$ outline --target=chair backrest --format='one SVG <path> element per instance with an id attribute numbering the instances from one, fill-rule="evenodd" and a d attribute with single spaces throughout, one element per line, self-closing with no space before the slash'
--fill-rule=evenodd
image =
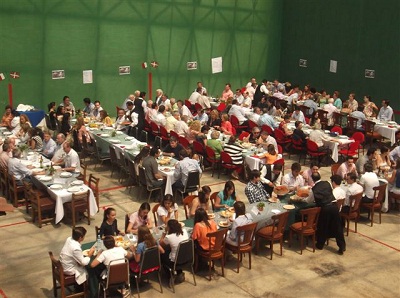
<path id="1" fill-rule="evenodd" d="M 163 148 L 162 143 L 162 138 L 159 136 L 157 136 L 155 137 L 154 146 L 159 148 L 161 149 Z"/>
<path id="2" fill-rule="evenodd" d="M 152 208 L 152 212 L 154 219 L 154 225 L 157 226 L 157 211 L 160 205 L 160 203 L 155 204 Z"/>
<path id="3" fill-rule="evenodd" d="M 307 141 L 307 150 L 313 152 L 318 152 L 318 146 L 314 141 L 308 140 Z"/>
<path id="4" fill-rule="evenodd" d="M 189 148 L 190 143 L 189 142 L 185 137 L 179 136 L 179 142 L 185 149 Z"/>
<path id="5" fill-rule="evenodd" d="M 322 110 L 323 109 L 319 109 L 317 110 L 318 118 L 319 118 L 321 122 L 326 122 L 328 121 L 327 114 L 328 116 L 328 111 Z"/>
<path id="6" fill-rule="evenodd" d="M 349 199 L 350 204 L 351 208 L 349 212 L 350 213 L 355 212 L 359 212 L 360 208 L 360 205 L 363 194 L 363 192 L 360 192 L 360 193 L 353 195 L 350 196 Z"/>
<path id="7" fill-rule="evenodd" d="M 80 160 L 81 176 L 77 179 L 82 179 L 83 183 L 86 184 L 88 183 L 87 178 L 87 166 L 85 162 L 82 161 L 84 160 Z"/>
<path id="8" fill-rule="evenodd" d="M 349 152 L 353 152 L 357 153 L 360 143 L 358 141 L 354 141 L 356 142 L 350 143 L 348 150 Z"/>
<path id="9" fill-rule="evenodd" d="M 109 148 L 110 155 L 110 159 L 111 163 L 117 165 L 118 163 L 118 158 L 116 154 L 116 151 L 114 146 L 110 145 Z"/>
<path id="10" fill-rule="evenodd" d="M 221 102 L 217 108 L 217 109 L 220 113 L 225 110 L 226 106 L 226 103 Z"/>
<path id="11" fill-rule="evenodd" d="M 51 261 L 52 271 L 53 278 L 54 278 L 60 282 L 61 286 L 65 286 L 64 285 L 63 281 L 65 280 L 64 271 L 61 262 L 55 258 L 51 250 L 48 253 Z"/>
<path id="12" fill-rule="evenodd" d="M 143 166 L 139 165 L 138 164 L 139 174 L 139 183 L 143 186 L 147 186 L 148 184 L 147 180 L 148 180 L 145 172 L 145 168 Z"/>
<path id="13" fill-rule="evenodd" d="M 342 128 L 338 126 L 334 126 L 331 130 L 331 132 L 336 132 L 340 135 L 342 135 L 343 131 L 342 133 Z"/>
<path id="14" fill-rule="evenodd" d="M 211 148 L 211 147 L 207 146 L 204 148 L 206 149 L 207 159 L 210 161 L 216 161 L 215 151 Z"/>
<path id="15" fill-rule="evenodd" d="M 129 261 L 126 259 L 119 259 L 111 261 L 107 267 L 107 289 L 111 286 L 123 284 L 128 285 L 130 284 L 129 271 Z"/>
<path id="16" fill-rule="evenodd" d="M 368 133 L 373 133 L 374 131 L 375 122 L 369 120 L 365 120 L 364 122 L 365 126 L 365 132 Z"/>
<path id="17" fill-rule="evenodd" d="M 95 138 L 93 138 L 92 141 L 95 151 L 95 154 L 97 158 L 100 158 L 101 152 L 101 150 L 97 144 L 97 142 Z"/>
<path id="18" fill-rule="evenodd" d="M 90 174 L 89 176 L 88 185 L 92 190 L 96 199 L 97 204 L 99 204 L 99 188 L 100 178 L 95 177 L 93 174 Z"/>
<path id="19" fill-rule="evenodd" d="M 276 140 L 284 140 L 286 137 L 284 133 L 281 129 L 277 128 L 274 131 L 274 133 Z"/>
<path id="20" fill-rule="evenodd" d="M 243 131 L 239 136 L 239 140 L 242 141 L 243 141 L 243 139 L 248 137 L 250 134 L 249 132 L 245 131 Z"/>
<path id="21" fill-rule="evenodd" d="M 239 126 L 239 122 L 238 118 L 234 115 L 231 115 L 230 117 L 230 121 L 233 127 L 234 126 Z"/>
<path id="22" fill-rule="evenodd" d="M 195 103 L 195 110 L 197 111 L 202 109 L 202 107 L 199 103 Z"/>
<path id="23" fill-rule="evenodd" d="M 233 164 L 232 158 L 231 157 L 227 152 L 223 151 L 221 151 L 220 154 L 222 164 Z"/>
<path id="24" fill-rule="evenodd" d="M 340 167 L 341 164 L 339 163 L 334 163 L 336 164 L 332 164 L 331 167 L 331 173 L 332 175 L 336 175 L 337 172 L 339 167 Z"/>
<path id="25" fill-rule="evenodd" d="M 153 135 L 158 135 L 160 132 L 159 126 L 154 122 L 152 121 L 150 122 L 151 128 Z"/>
<path id="26" fill-rule="evenodd" d="M 341 114 L 337 112 L 333 112 L 332 117 L 334 121 L 334 125 L 336 125 L 341 126 L 342 116 Z"/>
<path id="27" fill-rule="evenodd" d="M 204 146 L 198 141 L 194 140 L 193 143 L 193 149 L 194 153 L 201 154 L 199 155 L 204 155 Z"/>
<path id="28" fill-rule="evenodd" d="M 190 214 L 190 208 L 192 204 L 192 201 L 198 196 L 196 195 L 189 195 L 183 199 L 183 205 L 185 213 L 186 219 L 188 219 Z"/>
<path id="29" fill-rule="evenodd" d="M 212 206 L 212 210 L 215 211 L 215 204 L 216 198 L 218 194 L 218 192 L 214 192 L 210 195 L 210 199 Z"/>
<path id="30" fill-rule="evenodd" d="M 156 244 L 156 246 L 148 248 L 146 248 L 141 257 L 141 262 L 140 266 L 139 279 L 142 274 L 147 272 L 151 269 L 156 269 L 156 268 L 160 269 L 161 266 L 160 257 L 158 246 Z"/>
<path id="31" fill-rule="evenodd" d="M 238 247 L 248 246 L 249 244 L 251 247 L 254 236 L 255 230 L 257 226 L 257 223 L 251 223 L 249 224 L 237 227 L 238 243 Z"/>
<path id="32" fill-rule="evenodd" d="M 140 138 L 138 139 L 142 142 L 144 142 L 148 143 L 148 132 L 144 130 L 143 129 L 140 133 Z"/>
<path id="33" fill-rule="evenodd" d="M 319 215 L 321 208 L 322 207 L 315 207 L 313 208 L 304 209 L 300 210 L 300 211 L 302 218 L 302 230 L 311 229 L 316 229 L 316 227 L 318 220 Z M 307 217 L 306 219 L 304 218 Z"/>
<path id="34" fill-rule="evenodd" d="M 209 247 L 208 251 L 211 254 L 215 252 L 223 252 L 225 247 L 225 242 L 228 229 L 221 229 L 214 232 L 207 233 L 206 237 L 208 237 Z"/>
<path id="35" fill-rule="evenodd" d="M 78 152 L 80 152 L 82 148 L 80 142 L 78 138 L 78 133 L 76 129 L 72 129 L 73 141 L 74 141 L 73 145 L 73 149 Z"/>
<path id="36" fill-rule="evenodd" d="M 251 130 L 255 127 L 258 127 L 258 124 L 255 122 L 251 120 L 248 120 L 248 125 L 250 130 Z"/>
<path id="37" fill-rule="evenodd" d="M 187 99 L 185 100 L 185 104 L 187 107 L 188 108 L 191 110 L 192 109 L 192 105 L 190 101 Z"/>
<path id="38" fill-rule="evenodd" d="M 89 210 L 89 196 L 90 192 L 88 189 L 86 192 L 74 193 L 72 194 L 72 198 L 71 205 L 73 209 L 78 208 L 87 208 L 88 212 Z"/>
<path id="39" fill-rule="evenodd" d="M 347 128 L 352 130 L 356 130 L 357 128 L 357 126 L 358 118 L 353 117 L 349 116 L 347 118 Z"/>
<path id="40" fill-rule="evenodd" d="M 352 138 L 356 141 L 358 141 L 361 145 L 364 142 L 365 138 L 364 134 L 361 132 L 356 132 L 352 135 L 351 139 Z"/>
<path id="41" fill-rule="evenodd" d="M 167 131 L 165 127 L 163 126 L 161 126 L 159 127 L 161 136 L 167 139 L 169 138 L 168 132 Z"/>
<path id="42" fill-rule="evenodd" d="M 387 183 L 383 183 L 373 188 L 374 192 L 374 202 L 377 203 L 382 203 L 385 197 L 386 187 L 387 189 Z"/>
<path id="43" fill-rule="evenodd" d="M 193 171 L 188 173 L 188 178 L 186 182 L 186 188 L 198 188 L 200 185 L 200 175 L 199 171 Z"/>
<path id="44" fill-rule="evenodd" d="M 282 146 L 278 144 L 277 146 L 278 148 L 278 154 L 283 154 L 283 150 Z"/>
<path id="45" fill-rule="evenodd" d="M 179 243 L 176 254 L 176 257 L 174 265 L 174 270 L 176 270 L 176 266 L 188 264 L 193 264 L 194 262 L 194 244 L 192 239 L 188 239 Z"/>
<path id="46" fill-rule="evenodd" d="M 283 235 L 287 221 L 288 220 L 289 212 L 282 212 L 282 213 L 275 215 L 272 216 L 273 223 L 274 229 L 273 228 L 272 236 L 274 236 L 275 234 L 282 233 Z"/>
<path id="47" fill-rule="evenodd" d="M 336 204 L 338 208 L 339 212 L 340 211 L 344 203 L 344 199 L 338 199 L 340 200 L 336 200 Z"/>
<path id="48" fill-rule="evenodd" d="M 175 131 L 171 130 L 169 134 L 170 134 L 170 137 L 174 136 L 177 140 L 179 140 L 179 136 Z"/>
<path id="49" fill-rule="evenodd" d="M 278 159 L 273 163 L 274 165 L 279 164 L 283 166 L 284 166 L 285 162 L 284 164 L 284 159 L 282 158 L 280 159 Z"/>

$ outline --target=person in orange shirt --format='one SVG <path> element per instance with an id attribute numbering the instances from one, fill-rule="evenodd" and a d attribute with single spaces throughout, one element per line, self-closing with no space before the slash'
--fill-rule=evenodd
<path id="1" fill-rule="evenodd" d="M 193 230 L 192 237 L 195 243 L 195 249 L 205 251 L 209 251 L 209 243 L 207 235 L 208 233 L 217 231 L 217 226 L 214 221 L 209 219 L 206 210 L 202 208 L 198 208 L 195 213 L 194 222 L 194 226 Z M 215 245 L 215 240 L 212 238 L 211 245 Z"/>
<path id="2" fill-rule="evenodd" d="M 11 128 L 11 122 L 13 118 L 12 109 L 13 108 L 9 105 L 8 104 L 5 108 L 5 112 L 3 116 L 2 115 L 2 120 L 0 126 L 4 127 Z"/>
<path id="3" fill-rule="evenodd" d="M 225 102 L 229 99 L 227 98 L 233 98 L 233 93 L 231 89 L 231 84 L 229 83 L 228 82 L 225 86 L 225 88 L 222 93 L 220 101 Z"/>
<path id="4" fill-rule="evenodd" d="M 278 152 L 275 151 L 275 148 L 273 144 L 269 144 L 267 148 L 267 151 L 264 156 L 266 160 L 265 164 L 273 164 L 278 158 Z"/>

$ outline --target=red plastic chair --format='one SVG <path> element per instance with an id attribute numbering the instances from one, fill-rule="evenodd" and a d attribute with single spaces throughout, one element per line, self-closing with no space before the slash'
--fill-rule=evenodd
<path id="1" fill-rule="evenodd" d="M 185 105 L 190 109 L 188 110 L 193 110 L 192 105 L 192 103 L 187 99 L 185 101 Z"/>
<path id="2" fill-rule="evenodd" d="M 163 141 L 169 141 L 170 136 L 169 135 L 165 127 L 161 126 L 159 127 L 160 131 L 160 137 L 161 137 Z"/>
<path id="3" fill-rule="evenodd" d="M 359 151 L 358 153 L 359 145 L 360 145 L 358 141 L 354 141 L 356 142 L 350 143 L 348 149 L 343 149 L 339 150 L 339 154 L 341 154 L 343 156 L 353 156 L 357 155 L 359 158 Z"/>
<path id="4" fill-rule="evenodd" d="M 212 176 L 213 178 L 214 170 L 217 169 L 218 173 L 218 179 L 219 177 L 219 166 L 220 160 L 216 158 L 215 152 L 214 151 L 211 147 L 207 146 L 205 147 L 206 151 L 206 157 L 207 161 L 211 163 L 212 167 Z"/>
<path id="5" fill-rule="evenodd" d="M 309 140 L 308 139 L 306 144 L 307 146 L 307 153 L 310 157 L 311 159 L 316 158 L 319 162 L 321 157 L 327 155 L 327 152 L 321 151 L 319 151 L 319 147 L 318 146 L 314 141 Z M 304 163 L 305 165 L 305 161 L 304 159 Z"/>
<path id="6" fill-rule="evenodd" d="M 241 131 L 239 130 L 244 130 L 248 128 L 248 126 L 246 125 L 240 125 L 239 122 L 238 118 L 234 115 L 231 115 L 230 117 L 230 121 L 232 125 L 235 129 Z"/>
<path id="7" fill-rule="evenodd" d="M 258 127 L 258 124 L 251 120 L 248 120 L 248 131 L 251 132 L 254 127 Z"/>
<path id="8" fill-rule="evenodd" d="M 269 135 L 274 136 L 274 130 L 268 125 L 264 124 L 263 126 L 262 124 L 261 130 L 263 131 L 267 131 Z"/>
<path id="9" fill-rule="evenodd" d="M 189 148 L 190 143 L 189 142 L 185 137 L 180 136 L 179 138 L 179 142 L 185 149 Z"/>
<path id="10" fill-rule="evenodd" d="M 193 141 L 193 149 L 194 153 L 200 154 L 200 155 L 204 156 L 205 154 L 205 152 L 203 144 L 198 141 L 194 140 L 196 141 Z"/>
<path id="11" fill-rule="evenodd" d="M 360 145 L 359 144 L 359 149 L 362 149 L 363 150 L 363 154 L 364 154 L 365 144 L 365 137 L 363 133 L 361 132 L 355 132 L 352 136 L 351 138 L 355 140 L 356 141 L 358 141 Z"/>
<path id="12" fill-rule="evenodd" d="M 237 132 L 235 128 L 235 127 L 232 126 L 232 132 L 235 137 L 237 133 Z"/>
<path id="13" fill-rule="evenodd" d="M 334 126 L 331 130 L 331 132 L 335 132 L 339 134 L 340 135 L 342 135 L 343 131 L 342 133 L 342 128 L 338 126 Z"/>
<path id="14" fill-rule="evenodd" d="M 236 170 L 241 168 L 243 166 L 241 165 L 237 165 L 233 164 L 233 162 L 231 156 L 227 153 L 223 151 L 220 154 L 221 158 L 221 162 L 220 165 L 224 168 L 228 169 L 229 170 Z"/>
<path id="15" fill-rule="evenodd" d="M 305 118 L 306 125 L 307 123 L 309 126 L 310 122 L 310 118 L 306 117 Z"/>
<path id="16" fill-rule="evenodd" d="M 281 130 L 277 128 L 274 132 L 275 140 L 276 138 L 277 143 L 287 150 L 288 150 L 288 148 L 291 144 L 291 139 L 285 136 L 284 132 Z"/>
<path id="17" fill-rule="evenodd" d="M 155 136 L 160 136 L 160 129 L 158 125 L 154 122 L 151 121 L 150 123 L 151 127 L 151 133 Z"/>
<path id="18" fill-rule="evenodd" d="M 221 102 L 217 108 L 218 112 L 220 113 L 224 111 L 226 107 L 226 103 Z"/>
<path id="19" fill-rule="evenodd" d="M 306 147 L 301 139 L 297 139 L 293 138 L 290 140 L 292 141 L 291 148 L 294 152 L 299 154 L 299 162 L 300 164 L 302 154 L 306 151 Z M 289 159 L 290 157 L 290 150 L 289 152 Z"/>
<path id="20" fill-rule="evenodd" d="M 243 131 L 239 136 L 239 140 L 242 141 L 243 141 L 243 139 L 248 137 L 250 134 L 249 132 L 245 131 Z"/>
<path id="21" fill-rule="evenodd" d="M 148 121 L 145 117 L 145 121 L 144 124 L 145 122 L 144 130 L 150 133 L 152 130 L 151 131 L 151 126 L 150 121 Z"/>
<path id="22" fill-rule="evenodd" d="M 196 111 L 204 109 L 203 108 L 199 103 L 195 103 L 195 109 Z"/>
<path id="23" fill-rule="evenodd" d="M 175 131 L 171 130 L 169 134 L 171 138 L 173 135 L 178 141 L 180 137 Z"/>

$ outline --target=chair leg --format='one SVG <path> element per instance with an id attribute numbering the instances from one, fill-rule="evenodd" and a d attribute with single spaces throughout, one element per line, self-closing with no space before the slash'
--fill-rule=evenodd
<path id="1" fill-rule="evenodd" d="M 212 273 L 211 272 L 212 264 L 212 260 L 209 260 L 208 263 L 209 271 L 209 275 L 208 273 L 209 277 L 209 281 L 211 281 L 212 277 L 211 279 Z"/>
<path id="2" fill-rule="evenodd" d="M 238 252 L 237 261 L 237 273 L 239 273 L 240 262 L 241 256 L 240 252 Z"/>
<path id="3" fill-rule="evenodd" d="M 346 219 L 347 223 L 347 236 L 349 236 L 349 219 Z"/>
<path id="4" fill-rule="evenodd" d="M 260 237 L 256 236 L 255 237 L 255 251 L 256 255 L 258 255 L 259 245 L 259 243 Z"/>
<path id="5" fill-rule="evenodd" d="M 316 234 L 314 231 L 313 236 L 313 252 L 315 252 L 315 246 L 316 238 L 315 240 Z"/>
<path id="6" fill-rule="evenodd" d="M 135 276 L 137 290 L 138 296 L 138 298 L 140 298 L 139 282 L 139 277 L 137 276 Z M 161 283 L 160 284 L 161 286 Z"/>
<path id="7" fill-rule="evenodd" d="M 221 259 L 221 267 L 222 275 L 224 278 L 224 265 L 225 261 L 224 263 L 225 255 L 225 253 Z"/>
<path id="8" fill-rule="evenodd" d="M 283 253 L 283 237 L 281 237 L 280 242 L 280 254 L 282 257 Z M 271 259 L 272 261 L 272 258 Z"/>
<path id="9" fill-rule="evenodd" d="M 251 269 L 251 251 L 249 251 L 249 269 Z"/>
<path id="10" fill-rule="evenodd" d="M 303 245 L 303 241 L 304 237 L 303 239 L 303 234 L 301 234 L 300 244 L 301 248 L 301 253 L 300 253 L 302 256 Z"/>
<path id="11" fill-rule="evenodd" d="M 372 208 L 371 209 L 371 228 L 373 226 L 374 216 L 374 210 L 376 209 Z"/>
<path id="12" fill-rule="evenodd" d="M 161 280 L 161 274 L 159 269 L 158 274 L 158 278 L 160 286 L 160 292 L 163 293 L 163 290 Z"/>
<path id="13" fill-rule="evenodd" d="M 379 213 L 379 224 L 381 224 L 381 215 L 382 211 L 381 213 L 381 208 L 380 206 Z"/>
<path id="14" fill-rule="evenodd" d="M 355 233 L 357 233 L 357 226 L 358 218 L 356 218 L 355 221 Z"/>
<path id="15" fill-rule="evenodd" d="M 175 293 L 174 284 L 174 280 L 173 271 L 174 270 L 170 269 L 170 284 L 172 288 L 173 292 L 174 293 Z"/>
<path id="16" fill-rule="evenodd" d="M 271 250 L 270 255 L 272 261 L 273 255 L 273 244 L 274 242 L 271 238 L 270 247 L 270 252 Z"/>
<path id="17" fill-rule="evenodd" d="M 290 247 L 291 247 L 292 237 L 292 230 L 290 230 L 289 237 L 289 244 L 288 242 L 289 246 Z"/>

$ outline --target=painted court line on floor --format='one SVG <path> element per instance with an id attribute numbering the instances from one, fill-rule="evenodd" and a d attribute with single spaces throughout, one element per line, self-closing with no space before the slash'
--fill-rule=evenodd
<path id="1" fill-rule="evenodd" d="M 6 294 L 4 293 L 2 289 L 0 289 L 0 296 L 3 298 L 7 298 Z"/>

